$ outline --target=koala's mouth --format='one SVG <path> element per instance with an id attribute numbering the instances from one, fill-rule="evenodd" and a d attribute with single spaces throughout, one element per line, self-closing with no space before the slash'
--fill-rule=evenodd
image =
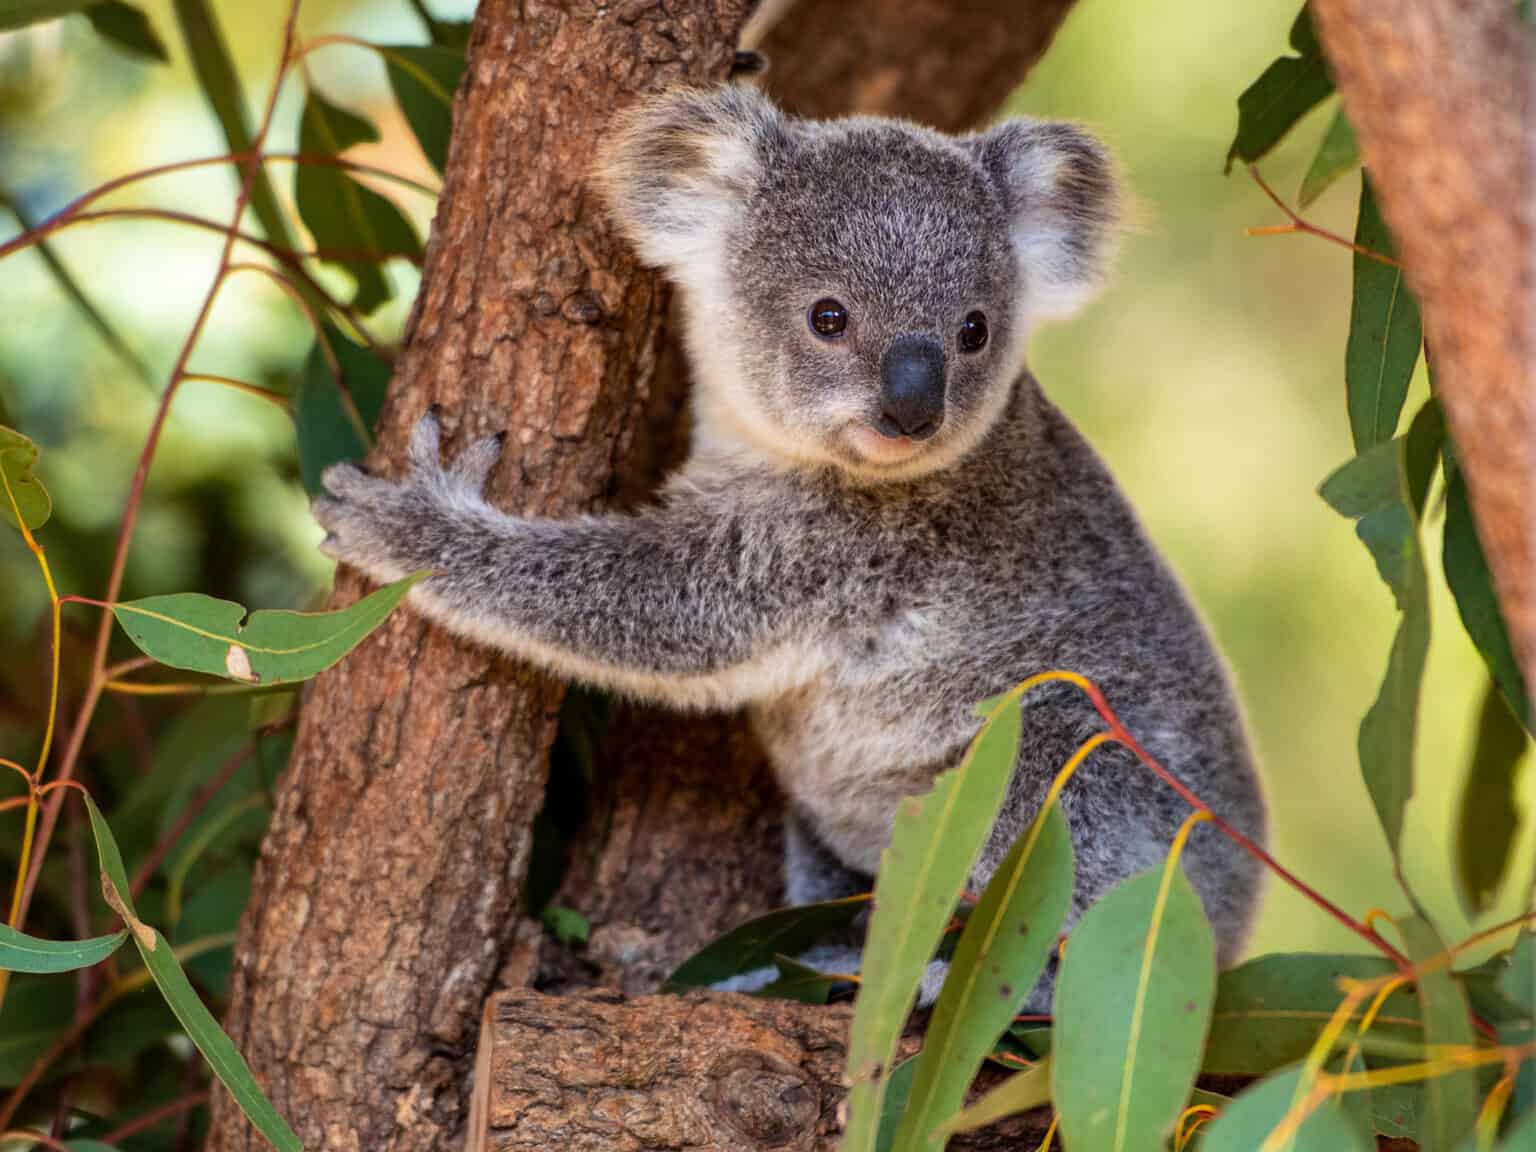
<path id="1" fill-rule="evenodd" d="M 845 427 L 843 437 L 850 449 L 860 460 L 877 465 L 894 465 L 904 463 L 924 451 L 932 442 L 932 436 L 920 439 L 904 435 L 890 436 L 861 421 L 854 421 Z"/>

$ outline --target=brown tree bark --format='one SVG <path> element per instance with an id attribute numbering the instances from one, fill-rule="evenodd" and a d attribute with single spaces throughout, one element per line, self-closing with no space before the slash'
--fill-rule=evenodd
<path id="1" fill-rule="evenodd" d="M 560 688 L 539 675 L 437 633 L 406 610 L 310 691 L 242 926 L 227 1025 L 268 1092 L 310 1149 L 441 1150 L 461 1144 L 471 1061 L 481 1012 L 513 925 L 533 816 L 539 808 Z M 643 92 L 678 82 L 709 83 L 727 75 L 745 0 L 524 3 L 482 0 L 474 23 L 465 81 L 456 99 L 452 148 L 424 274 L 372 460 L 386 470 L 402 462 L 408 430 L 428 404 L 441 404 L 450 441 L 510 427 L 513 433 L 490 492 L 499 505 L 528 514 L 567 515 L 594 507 L 608 492 L 646 407 L 665 296 L 608 226 L 585 186 L 594 145 L 613 112 Z M 265 1148 L 226 1095 L 215 1099 L 210 1148 Z M 334 607 L 359 597 L 362 581 L 344 571 L 331 600 Z"/>
<path id="2" fill-rule="evenodd" d="M 764 87 L 791 112 L 817 117 L 857 114 L 902 116 L 951 132 L 975 128 L 996 112 L 1048 46 L 1074 0 L 979 0 L 970 4 L 944 0 L 797 0 L 764 30 L 760 43 L 754 44 L 770 61 Z"/>
<path id="3" fill-rule="evenodd" d="M 627 1000 L 611 991 L 556 998 L 518 991 L 498 997 L 489 1008 L 482 1038 L 483 1122 L 471 1135 L 468 1152 L 633 1152 L 662 1148 L 709 1152 L 835 1152 L 840 1133 L 849 1009 L 707 994 Z M 1038 1111 L 950 1141 L 952 1152 L 1000 1152 L 1037 1146 L 1045 1126 Z M 988 1086 L 1002 1077 L 989 1071 L 982 1081 Z"/>
<path id="4" fill-rule="evenodd" d="M 1527 685 L 1536 686 L 1536 332 L 1536 96 L 1533 41 L 1509 0 L 1466 0 L 1453 4 L 1426 0 L 1384 5 L 1367 0 L 1312 0 L 1313 16 L 1423 316 L 1427 342 L 1435 361 L 1437 387 L 1467 480 L 1474 514 Z"/>

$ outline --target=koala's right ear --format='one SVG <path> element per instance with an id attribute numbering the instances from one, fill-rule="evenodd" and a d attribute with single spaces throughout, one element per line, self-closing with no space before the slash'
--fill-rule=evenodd
<path id="1" fill-rule="evenodd" d="M 679 89 L 640 102 L 619 117 L 598 161 L 597 181 L 620 227 L 649 264 L 676 269 L 716 249 L 729 224 L 760 178 L 769 152 L 783 134 L 783 117 L 769 101 L 752 88 L 732 85 L 711 90 Z"/>

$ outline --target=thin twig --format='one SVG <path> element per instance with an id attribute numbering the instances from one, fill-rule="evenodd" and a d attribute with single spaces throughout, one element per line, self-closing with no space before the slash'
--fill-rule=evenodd
<path id="1" fill-rule="evenodd" d="M 109 1145 L 115 1145 L 160 1123 L 207 1103 L 211 1093 L 205 1089 L 178 1098 L 126 1123 L 102 1137 L 102 1142 Z"/>
<path id="2" fill-rule="evenodd" d="M 1245 229 L 1245 233 L 1250 236 L 1282 235 L 1299 233 L 1312 235 L 1349 249 L 1355 253 L 1395 268 L 1401 269 L 1402 265 L 1394 258 L 1356 243 L 1336 233 L 1307 221 L 1289 207 L 1264 179 L 1255 164 L 1248 168 L 1251 176 L 1265 194 L 1289 218 L 1289 223 L 1283 225 L 1257 226 Z"/>

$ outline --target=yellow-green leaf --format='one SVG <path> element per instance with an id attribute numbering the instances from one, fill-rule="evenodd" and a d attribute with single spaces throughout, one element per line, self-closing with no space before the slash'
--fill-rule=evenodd
<path id="1" fill-rule="evenodd" d="M 964 1133 L 992 1124 L 1007 1117 L 1043 1106 L 1051 1100 L 1051 1078 L 1050 1057 L 1048 1056 L 1035 1065 L 1008 1078 L 946 1122 L 941 1129 L 946 1134 Z"/>
<path id="2" fill-rule="evenodd" d="M 80 941 L 50 941 L 33 937 L 0 923 L 0 970 L 38 974 L 56 974 L 90 967 L 111 956 L 126 939 L 127 933 L 122 932 Z"/>
<path id="3" fill-rule="evenodd" d="M 132 903 L 130 885 L 117 844 L 108 825 L 92 799 L 86 795 L 85 802 L 101 868 L 103 892 L 109 903 L 124 919 L 133 935 L 143 963 L 185 1032 L 253 1125 L 280 1152 L 303 1152 L 300 1141 L 263 1093 L 240 1054 L 195 992 L 175 957 L 172 947 L 161 934 L 138 919 Z"/>
<path id="4" fill-rule="evenodd" d="M 1424 1146 L 1434 1149 L 1453 1149 L 1472 1128 L 1478 1115 L 1480 1096 L 1475 1069 L 1466 1068 L 1428 1079 L 1424 1087 L 1425 1115 L 1423 1125 Z M 1417 986 L 1423 1019 L 1425 1046 L 1452 1045 L 1470 1048 L 1476 1044 L 1466 991 L 1446 967 L 1441 967 L 1418 977 Z M 1445 944 L 1430 923 L 1419 916 L 1400 920 L 1397 925 L 1410 960 L 1417 966 L 1445 951 Z"/>
<path id="5" fill-rule="evenodd" d="M 145 654 L 166 665 L 256 685 L 269 685 L 305 680 L 330 667 L 375 629 L 427 573 L 418 573 L 380 589 L 347 608 L 333 612 L 315 613 L 269 610 L 250 613 L 238 603 L 192 593 L 157 596 L 113 605 L 113 612 L 126 633 Z"/>
<path id="6" fill-rule="evenodd" d="M 1333 183 L 1360 163 L 1355 132 L 1342 106 L 1337 111 L 1302 182 L 1298 197 L 1299 204 L 1305 208 L 1315 201 Z"/>
<path id="7" fill-rule="evenodd" d="M 32 474 L 40 452 L 35 443 L 25 436 L 0 424 L 0 519 L 14 525 L 22 524 L 34 531 L 46 523 L 51 513 L 51 499 L 40 481 Z"/>
<path id="8" fill-rule="evenodd" d="M 975 1074 L 1045 968 L 1070 907 L 1074 885 L 1074 862 L 1070 832 L 1058 807 L 1054 805 L 1040 814 L 997 869 L 970 915 L 954 953 L 945 984 L 930 1021 L 897 1144 L 899 1150 L 941 1151 L 946 1139 L 938 1129 L 960 1109 Z"/>
<path id="9" fill-rule="evenodd" d="M 1020 702 L 1012 695 L 990 713 L 959 767 L 940 776 L 927 796 L 906 798 L 898 808 L 890 843 L 882 855 L 850 1039 L 848 1061 L 848 1119 L 841 1152 L 866 1152 L 875 1147 L 889 1075 L 893 1068 L 900 1032 L 914 1003 L 925 967 L 935 952 L 981 848 L 992 827 L 1013 772 L 1021 730 Z"/>
<path id="10" fill-rule="evenodd" d="M 1195 1082 L 1216 991 L 1215 940 L 1198 896 L 1173 860 L 1124 881 L 1092 907 L 1073 930 L 1060 968 L 1054 1008 L 1053 1089 L 1064 1145 L 1076 1152 L 1161 1152 Z"/>

